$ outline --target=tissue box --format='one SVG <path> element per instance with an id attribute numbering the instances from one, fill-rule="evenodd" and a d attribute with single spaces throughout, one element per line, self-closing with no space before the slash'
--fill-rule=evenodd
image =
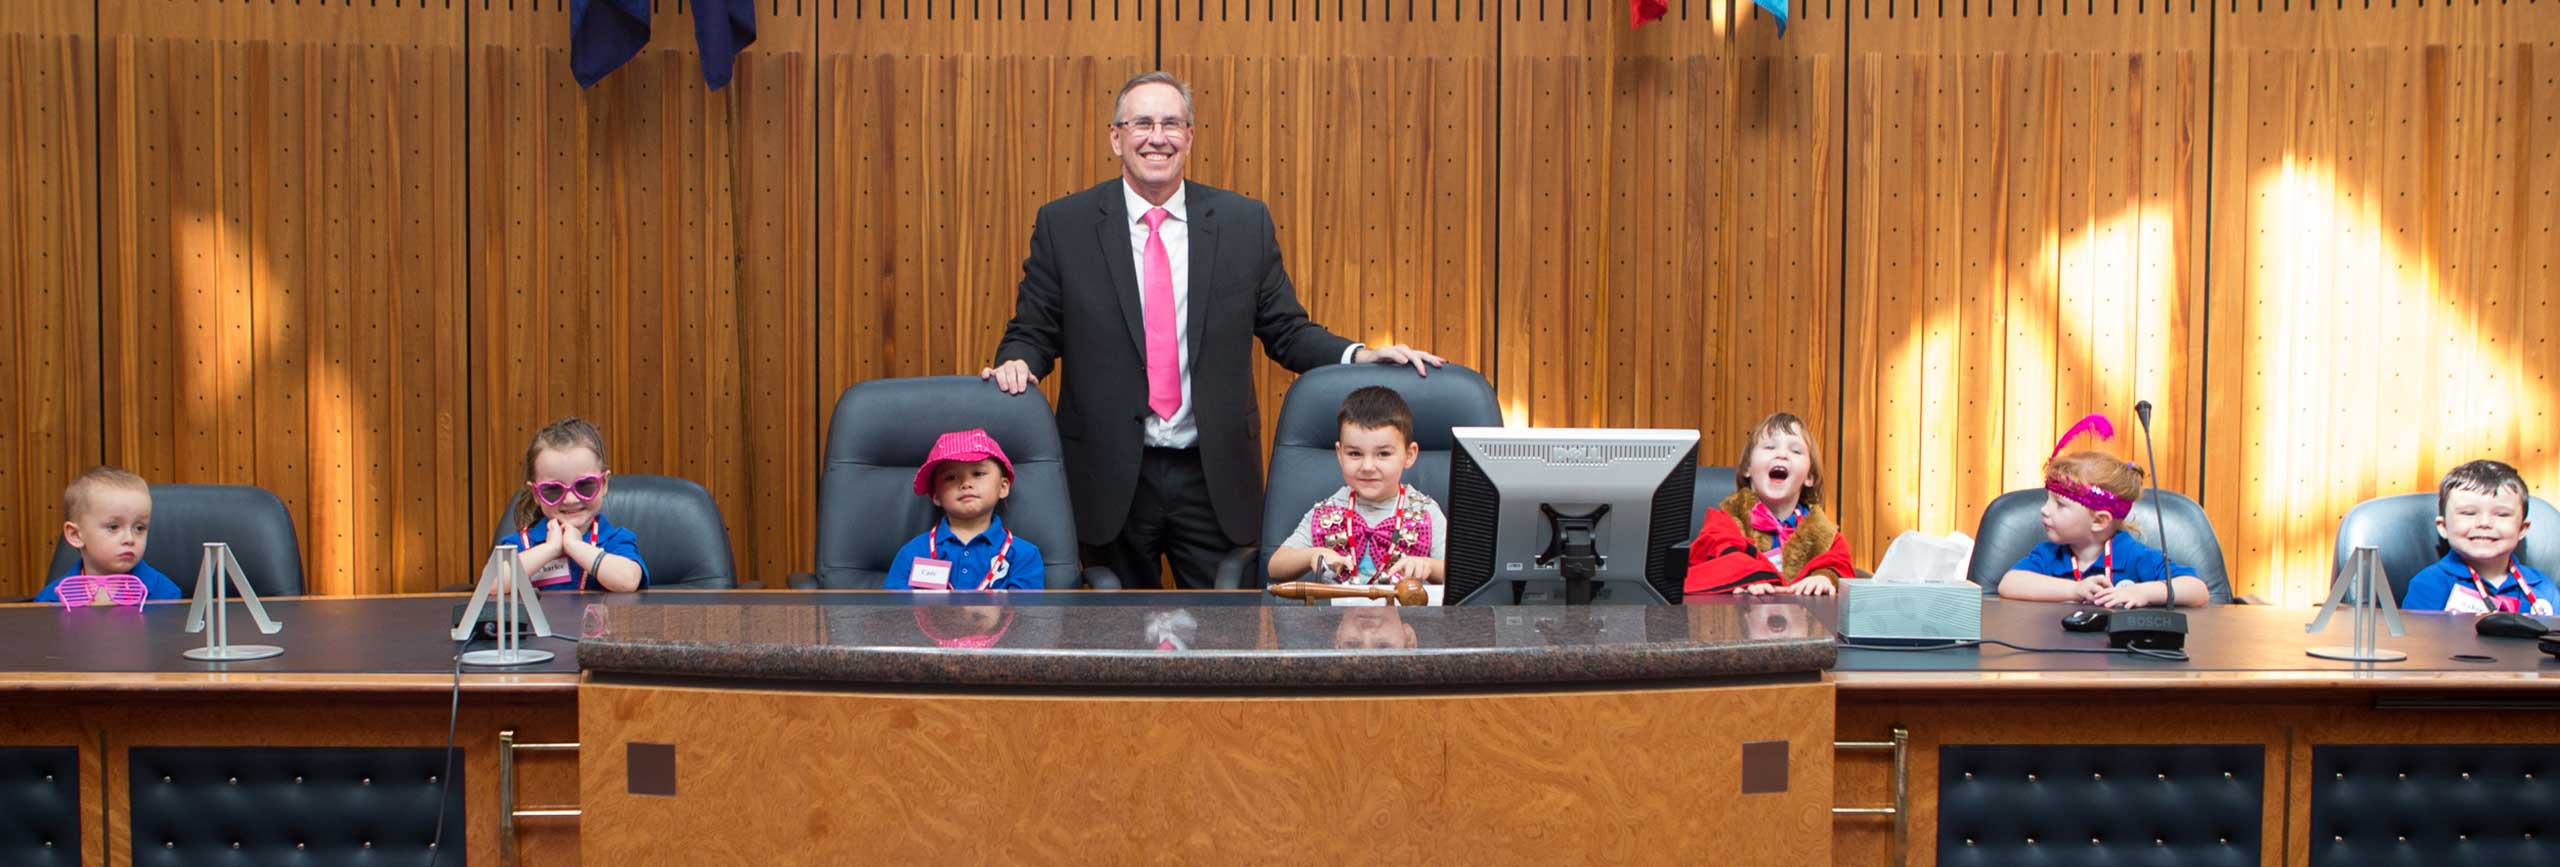
<path id="1" fill-rule="evenodd" d="M 1983 596 L 1980 587 L 1966 583 L 1920 583 L 1888 582 L 1872 579 L 1848 579 L 1841 582 L 1840 635 L 1857 642 L 1926 644 L 1980 639 Z"/>

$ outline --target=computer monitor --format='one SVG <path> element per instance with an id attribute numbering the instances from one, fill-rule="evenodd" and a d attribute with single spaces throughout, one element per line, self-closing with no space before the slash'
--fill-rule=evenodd
<path id="1" fill-rule="evenodd" d="M 1660 603 L 1679 600 L 1686 565 L 1670 556 L 1672 547 L 1688 539 L 1699 434 L 1693 430 L 1609 429 L 1535 429 L 1460 427 L 1452 430 L 1455 440 L 1447 512 L 1446 597 L 1455 604 Z"/>

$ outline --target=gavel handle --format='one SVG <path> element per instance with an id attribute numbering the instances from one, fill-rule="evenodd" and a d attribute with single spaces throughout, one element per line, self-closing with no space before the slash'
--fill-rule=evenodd
<path id="1" fill-rule="evenodd" d="M 1305 600 L 1310 606 L 1318 599 L 1342 598 L 1395 599 L 1399 589 L 1393 585 L 1344 585 L 1302 581 L 1274 584 L 1267 588 L 1271 594 L 1284 598 Z"/>

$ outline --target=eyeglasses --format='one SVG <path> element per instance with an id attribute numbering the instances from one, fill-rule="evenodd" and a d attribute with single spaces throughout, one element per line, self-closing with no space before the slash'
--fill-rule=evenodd
<path id="1" fill-rule="evenodd" d="M 594 502 L 601 494 L 604 482 L 604 474 L 589 474 L 565 484 L 555 481 L 544 481 L 535 485 L 535 495 L 539 502 L 546 506 L 558 506 L 571 497 L 583 502 Z"/>
<path id="2" fill-rule="evenodd" d="M 57 585 L 56 592 L 65 608 L 87 607 L 103 596 L 117 606 L 140 606 L 147 598 L 147 589 L 141 579 L 131 574 L 114 575 L 77 575 L 66 577 Z"/>
<path id="3" fill-rule="evenodd" d="M 1176 117 L 1160 118 L 1139 117 L 1126 120 L 1114 121 L 1111 125 L 1139 135 L 1152 135 L 1161 131 L 1163 135 L 1169 138 L 1177 138 L 1188 134 L 1194 125 L 1189 119 Z"/>

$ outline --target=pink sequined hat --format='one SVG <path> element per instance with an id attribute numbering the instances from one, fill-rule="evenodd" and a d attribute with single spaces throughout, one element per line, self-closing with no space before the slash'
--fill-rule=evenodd
<path id="1" fill-rule="evenodd" d="M 949 461 L 972 462 L 991 458 L 996 461 L 1007 479 L 1014 478 L 1014 471 L 1009 459 L 995 440 L 981 428 L 942 434 L 918 471 L 914 483 L 915 494 L 926 496 L 932 496 L 932 478 L 939 464 Z"/>

